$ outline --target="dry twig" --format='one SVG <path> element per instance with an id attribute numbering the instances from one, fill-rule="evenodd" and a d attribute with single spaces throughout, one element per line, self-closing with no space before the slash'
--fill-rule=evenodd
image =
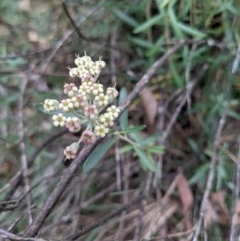
<path id="1" fill-rule="evenodd" d="M 238 155 L 236 165 L 237 165 L 236 176 L 236 181 L 234 193 L 234 200 L 232 220 L 231 224 L 230 241 L 234 241 L 238 238 L 236 237 L 237 233 L 237 228 L 238 214 L 236 208 L 240 190 L 240 137 L 238 140 Z"/>
<path id="2" fill-rule="evenodd" d="M 1 238 L 7 239 L 13 241 L 47 241 L 47 240 L 40 238 L 26 238 L 13 234 L 2 229 L 0 229 L 0 238 L 3 237 Z M 48 241 L 50 241 L 49 239 Z"/>
<path id="3" fill-rule="evenodd" d="M 32 211 L 30 207 L 32 206 L 32 198 L 30 189 L 29 170 L 28 164 L 27 162 L 27 158 L 26 151 L 27 153 L 26 146 L 24 140 L 25 133 L 24 132 L 24 101 L 25 91 L 30 78 L 31 72 L 33 70 L 30 70 L 22 80 L 22 83 L 20 91 L 19 107 L 18 118 L 18 132 L 20 140 L 20 142 L 19 146 L 21 155 L 20 160 L 21 158 L 21 164 L 23 172 L 23 177 L 25 192 L 27 193 L 26 198 L 26 200 L 28 208 L 28 224 L 31 224 L 33 219 L 32 215 Z M 33 65 L 31 69 L 35 67 Z"/>
<path id="4" fill-rule="evenodd" d="M 224 113 L 221 118 L 219 122 L 218 127 L 214 140 L 214 144 L 213 151 L 211 159 L 210 169 L 209 170 L 207 182 L 203 198 L 201 204 L 200 212 L 200 216 L 195 226 L 196 227 L 194 232 L 193 241 L 198 241 L 198 238 L 201 230 L 204 217 L 206 212 L 207 204 L 211 189 L 213 184 L 215 172 L 215 168 L 217 160 L 217 156 L 220 146 L 220 140 L 222 132 L 226 119 L 226 113 Z"/>
<path id="5" fill-rule="evenodd" d="M 126 204 L 123 205 L 119 208 L 106 215 L 102 218 L 92 223 L 91 224 L 84 227 L 83 227 L 81 231 L 68 238 L 67 239 L 67 240 L 72 241 L 76 240 L 76 239 L 92 230 L 97 227 L 102 225 L 111 219 L 117 216 L 122 213 L 122 212 L 127 210 L 133 206 L 135 204 L 139 203 L 144 197 L 145 196 L 141 195 L 136 198 L 130 201 Z"/>
<path id="6" fill-rule="evenodd" d="M 4 191 L 8 188 L 10 187 L 10 189 L 7 194 L 4 200 L 7 201 L 11 199 L 14 193 L 17 189 L 18 187 L 21 183 L 23 175 L 23 171 L 22 169 L 18 171 L 14 176 L 4 187 L 0 189 L 0 193 Z M 67 133 L 67 130 L 65 129 L 51 136 L 44 141 L 39 148 L 38 147 L 34 153 L 33 153 L 32 157 L 28 160 L 27 165 L 30 168 L 33 164 L 36 159 L 41 152 L 42 151 L 50 144 L 57 139 L 66 133 Z"/>

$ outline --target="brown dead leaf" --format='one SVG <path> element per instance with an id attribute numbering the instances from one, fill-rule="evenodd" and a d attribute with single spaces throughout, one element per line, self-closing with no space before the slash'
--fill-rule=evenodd
<path id="1" fill-rule="evenodd" d="M 229 223 L 230 219 L 230 216 L 224 201 L 225 197 L 225 192 L 223 191 L 217 191 L 219 192 L 212 193 L 209 198 L 208 202 L 204 219 L 205 225 L 207 227 L 208 227 L 213 223 L 217 223 L 225 225 Z M 240 209 L 240 204 L 239 207 Z"/>
<path id="2" fill-rule="evenodd" d="M 10 161 L 6 161 L 8 160 L 4 161 L 5 162 L 1 163 L 0 168 L 0 177 L 3 176 L 9 178 L 15 170 L 13 163 Z"/>
<path id="3" fill-rule="evenodd" d="M 217 223 L 226 224 L 229 222 L 230 218 L 228 210 L 225 204 L 225 191 L 217 191 L 219 192 L 212 193 L 210 196 L 210 203 L 211 201 L 213 208 L 214 206 L 215 216 L 215 220 Z"/>
<path id="4" fill-rule="evenodd" d="M 183 213 L 186 226 L 187 229 L 190 229 L 192 226 L 190 219 L 190 210 L 193 203 L 193 197 L 192 192 L 188 184 L 187 180 L 182 172 L 181 171 L 178 175 L 178 182 L 177 186 L 183 209 Z"/>
<path id="5" fill-rule="evenodd" d="M 155 130 L 155 124 L 156 126 L 155 120 L 157 113 L 157 102 L 153 94 L 149 88 L 144 88 L 141 93 L 140 96 L 143 109 L 147 125 L 147 129 L 150 134 L 154 132 Z"/>

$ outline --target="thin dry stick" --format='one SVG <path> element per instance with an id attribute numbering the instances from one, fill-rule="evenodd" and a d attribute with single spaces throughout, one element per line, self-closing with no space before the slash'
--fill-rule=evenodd
<path id="1" fill-rule="evenodd" d="M 41 69 L 42 74 L 45 73 L 46 70 L 49 64 L 54 57 L 57 53 L 59 50 L 64 44 L 71 36 L 74 32 L 74 30 L 69 30 L 65 32 L 61 40 L 59 41 L 58 42 L 55 47 L 51 53 L 45 61 L 45 62 Z M 104 1 L 100 3 L 99 3 L 93 11 L 82 21 L 76 25 L 74 22 L 74 26 L 78 29 L 78 28 L 82 23 L 86 21 L 86 19 L 92 15 L 103 5 Z M 80 33 L 78 30 L 78 35 Z M 68 8 L 64 9 L 66 10 Z M 68 18 L 70 16 L 69 14 Z M 62 5 L 64 6 L 64 4 Z M 66 4 L 65 6 L 66 7 Z"/>
<path id="2" fill-rule="evenodd" d="M 123 202 L 124 204 L 128 203 L 129 199 L 128 191 L 129 189 L 129 185 L 130 167 L 130 163 L 128 162 L 126 162 L 125 165 L 122 166 L 123 172 Z M 122 240 L 122 236 L 125 222 L 126 216 L 126 211 L 124 211 L 121 215 L 119 227 L 117 232 L 114 238 L 114 241 L 117 241 Z M 119 154 L 119 158 L 120 160 L 120 156 Z M 122 163 L 123 165 L 123 162 Z"/>
<path id="3" fill-rule="evenodd" d="M 95 41 L 98 39 L 94 38 L 91 38 L 84 36 L 81 32 L 79 28 L 73 19 L 69 11 L 68 12 L 68 8 L 67 6 L 63 1 L 62 3 L 62 7 L 65 13 L 74 29 L 77 34 L 78 34 L 80 40 L 81 39 L 88 41 Z"/>
<path id="4" fill-rule="evenodd" d="M 29 172 L 27 160 L 26 150 L 26 146 L 24 140 L 24 134 L 25 136 L 24 129 L 24 113 L 23 115 L 24 109 L 24 98 L 25 92 L 29 79 L 29 77 L 30 73 L 27 73 L 26 77 L 22 79 L 22 82 L 20 92 L 19 106 L 18 121 L 18 132 L 20 140 L 20 144 L 19 144 L 21 156 L 20 158 L 21 160 L 21 164 L 23 172 L 23 176 L 25 192 L 27 193 L 26 198 L 26 200 L 28 208 L 28 222 L 29 226 L 32 223 L 33 219 L 32 215 L 32 211 L 30 207 L 32 206 L 32 198 L 30 188 Z"/>
<path id="5" fill-rule="evenodd" d="M 115 86 L 117 82 L 116 69 L 117 71 L 116 64 L 116 52 L 115 48 L 111 48 L 110 55 L 110 63 L 111 77 L 111 81 L 113 86 Z M 115 27 L 114 29 L 112 29 L 111 33 L 110 42 L 112 47 L 114 47 L 118 44 L 116 44 L 117 38 L 117 31 Z"/>
<path id="6" fill-rule="evenodd" d="M 7 201 L 11 199 L 14 193 L 17 189 L 18 187 L 21 183 L 23 175 L 23 171 L 21 168 L 21 170 L 17 172 L 13 178 L 2 188 L 0 189 L 0 193 L 4 191 L 8 188 L 11 187 L 6 196 L 4 200 Z M 31 167 L 38 156 L 47 146 L 57 139 L 69 131 L 65 129 L 51 136 L 44 141 L 41 146 L 37 149 L 36 150 L 28 161 L 27 164 L 29 168 Z"/>
<path id="7" fill-rule="evenodd" d="M 93 150 L 97 145 L 97 144 L 101 142 L 99 138 L 93 145 L 85 146 L 81 152 L 68 168 L 64 170 L 55 188 L 51 194 L 49 196 L 46 201 L 41 207 L 39 212 L 32 224 L 28 227 L 24 234 L 25 237 L 31 237 L 35 236 L 38 232 L 44 221 L 46 219 L 57 203 L 62 194 L 74 176 L 75 173 L 80 166 L 87 157 Z"/>
<path id="8" fill-rule="evenodd" d="M 136 85 L 133 91 L 129 94 L 127 98 L 121 106 L 120 105 L 121 114 L 125 111 L 130 104 L 142 90 L 149 82 L 150 80 L 160 67 L 162 67 L 167 61 L 169 57 L 177 51 L 184 45 L 185 41 L 183 41 L 185 40 L 181 41 L 171 48 L 158 60 L 157 60 L 145 74 Z"/>
<path id="9" fill-rule="evenodd" d="M 174 113 L 167 126 L 165 132 L 164 130 L 163 136 L 161 142 L 164 143 L 168 137 L 171 131 L 173 126 L 177 119 L 182 109 L 185 105 L 189 99 L 189 96 L 191 96 L 192 92 L 201 78 L 203 74 L 208 69 L 208 65 L 204 65 L 201 70 L 200 73 L 200 75 L 193 81 L 187 83 L 186 90 L 182 99 L 180 103 L 177 107 Z"/>
<path id="10" fill-rule="evenodd" d="M 116 170 L 116 178 L 117 190 L 121 190 L 122 177 L 122 173 L 121 166 L 122 162 L 119 151 L 119 142 L 118 140 L 115 146 L 115 154 Z"/>
<path id="11" fill-rule="evenodd" d="M 234 74 L 236 74 L 238 69 L 239 69 L 240 61 L 240 44 L 239 42 L 238 48 L 236 52 L 236 56 L 234 60 L 231 73 Z"/>
<path id="12" fill-rule="evenodd" d="M 238 215 L 237 211 L 236 206 L 238 200 L 240 189 L 240 137 L 238 140 L 238 154 L 237 161 L 236 166 L 237 164 L 236 177 L 236 182 L 234 192 L 234 200 L 233 211 L 231 227 L 230 237 L 230 241 L 234 241 L 237 240 L 237 236 L 236 238 L 237 232 L 237 225 Z"/>
<path id="13" fill-rule="evenodd" d="M 36 235 L 41 227 L 45 219 L 46 219 L 57 203 L 59 199 L 69 183 L 72 179 L 76 171 L 88 156 L 94 149 L 103 139 L 98 139 L 93 145 L 85 146 L 84 147 L 81 152 L 77 157 L 71 164 L 62 174 L 58 183 L 56 187 L 53 191 L 49 196 L 46 201 L 42 206 L 40 211 L 33 222 L 26 230 L 24 234 L 25 237 L 32 237 Z M 140 80 L 133 90 L 129 95 L 124 103 L 120 107 L 120 115 L 125 111 L 132 101 L 141 91 L 160 67 L 166 63 L 169 57 L 177 51 L 184 43 L 184 41 L 181 41 L 173 47 L 166 52 L 160 59 L 155 62 L 152 66 Z"/>
<path id="14" fill-rule="evenodd" d="M 193 241 L 197 241 L 200 233 L 204 217 L 204 216 L 206 212 L 207 204 L 210 193 L 213 183 L 214 179 L 216 162 L 217 162 L 217 157 L 218 151 L 220 147 L 220 139 L 222 132 L 226 119 L 226 113 L 224 113 L 221 118 L 219 122 L 218 127 L 214 140 L 214 144 L 213 151 L 211 159 L 210 170 L 209 170 L 207 182 L 204 194 L 201 205 L 200 212 L 200 216 L 198 222 L 196 223 L 195 230 L 193 238 Z"/>
<path id="15" fill-rule="evenodd" d="M 26 238 L 13 234 L 2 229 L 0 229 L 0 239 L 1 237 L 5 239 L 5 240 L 8 239 L 6 240 L 21 241 L 47 241 L 47 240 L 40 238 Z M 49 239 L 48 241 L 50 241 Z"/>
<path id="16" fill-rule="evenodd" d="M 122 213 L 123 211 L 127 211 L 130 208 L 135 204 L 139 203 L 144 197 L 145 196 L 141 195 L 136 198 L 132 199 L 129 203 L 123 205 L 119 208 L 106 215 L 102 218 L 82 228 L 82 229 L 80 232 L 76 233 L 72 236 L 71 236 L 66 240 L 73 241 L 77 239 L 81 236 L 98 227 L 102 225 L 108 221 Z"/>

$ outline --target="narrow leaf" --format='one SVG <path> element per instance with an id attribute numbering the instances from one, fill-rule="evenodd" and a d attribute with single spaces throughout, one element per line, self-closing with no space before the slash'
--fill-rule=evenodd
<path id="1" fill-rule="evenodd" d="M 161 134 L 157 133 L 154 134 L 147 138 L 143 140 L 142 145 L 147 146 L 145 145 L 149 145 L 160 139 L 161 139 Z"/>
<path id="2" fill-rule="evenodd" d="M 147 151 L 153 153 L 157 154 L 161 154 L 164 153 L 164 146 L 158 145 L 160 146 L 147 147 Z"/>
<path id="3" fill-rule="evenodd" d="M 146 30 L 152 26 L 158 23 L 159 23 L 163 16 L 164 15 L 159 15 L 155 16 L 149 19 L 145 22 L 136 28 L 135 27 L 134 32 L 135 34 L 138 33 L 142 32 Z"/>
<path id="4" fill-rule="evenodd" d="M 130 26 L 135 27 L 137 27 L 139 24 L 135 19 L 131 17 L 126 13 L 118 9 L 113 9 L 112 11 L 114 15 L 118 17 L 121 20 Z"/>
<path id="5" fill-rule="evenodd" d="M 135 146 L 133 147 L 136 153 L 139 158 L 140 163 L 143 169 L 146 170 L 148 169 L 154 172 L 156 172 L 157 169 L 155 164 L 152 158 L 148 153 L 144 152 L 140 149 Z"/>
<path id="6" fill-rule="evenodd" d="M 202 32 L 192 27 L 187 25 L 180 22 L 178 22 L 177 25 L 179 28 L 180 29 L 184 32 L 197 38 L 201 38 L 205 37 L 205 34 Z"/>
<path id="7" fill-rule="evenodd" d="M 126 134 L 131 133 L 138 132 L 142 130 L 147 126 L 145 125 L 140 125 L 138 126 L 130 127 L 124 130 L 117 132 L 121 134 Z"/>
<path id="8" fill-rule="evenodd" d="M 125 110 L 122 115 L 121 115 L 119 119 L 120 123 L 121 130 L 123 130 L 127 129 L 128 125 L 128 112 L 129 111 Z M 121 88 L 119 95 L 119 105 L 121 105 L 125 100 L 128 94 L 126 88 Z"/>
<path id="9" fill-rule="evenodd" d="M 124 146 L 119 149 L 119 153 L 122 154 L 127 152 L 133 149 L 133 146 L 131 145 L 126 145 Z"/>
<path id="10" fill-rule="evenodd" d="M 177 37 L 182 38 L 183 36 L 183 35 L 178 25 L 178 21 L 174 12 L 172 8 L 169 8 L 168 13 L 170 20 L 171 25 L 175 32 Z"/>
<path id="11" fill-rule="evenodd" d="M 83 172 L 86 173 L 87 173 L 95 167 L 103 157 L 107 151 L 111 148 L 116 141 L 118 139 L 114 138 L 110 138 L 112 139 L 109 139 L 104 143 L 100 146 L 93 150 L 93 151 L 88 157 L 84 163 L 82 169 Z"/>
<path id="12" fill-rule="evenodd" d="M 153 44 L 145 39 L 134 37 L 136 38 L 132 37 L 129 37 L 129 40 L 133 43 L 140 47 L 147 49 L 149 49 L 153 47 Z"/>

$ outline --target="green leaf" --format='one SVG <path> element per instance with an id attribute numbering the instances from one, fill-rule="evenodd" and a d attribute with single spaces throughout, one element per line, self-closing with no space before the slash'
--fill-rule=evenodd
<path id="1" fill-rule="evenodd" d="M 177 25 L 179 28 L 180 29 L 184 32 L 197 38 L 202 38 L 206 36 L 204 33 L 188 25 L 184 24 L 180 22 L 178 22 Z"/>
<path id="2" fill-rule="evenodd" d="M 150 154 L 143 151 L 137 147 L 135 146 L 133 146 L 134 149 L 136 153 L 139 158 L 140 163 L 143 169 L 146 170 L 147 170 L 147 169 L 152 171 L 155 172 L 157 171 L 157 168 L 151 155 Z"/>
<path id="3" fill-rule="evenodd" d="M 135 35 L 137 33 L 138 33 L 142 32 L 146 30 L 152 26 L 158 23 L 159 23 L 159 22 L 163 17 L 163 15 L 158 15 L 156 16 L 155 16 L 149 19 L 145 22 L 136 28 L 134 30 Z"/>
<path id="4" fill-rule="evenodd" d="M 13 135 L 9 136 L 6 138 L 2 138 L 0 135 L 0 140 L 6 142 L 17 145 L 17 144 L 19 141 L 19 136 L 17 135 Z"/>
<path id="5" fill-rule="evenodd" d="M 196 171 L 194 175 L 190 178 L 189 183 L 191 185 L 192 185 L 198 182 L 199 181 L 205 180 L 204 176 L 206 175 L 208 170 L 209 170 L 210 165 L 209 162 L 205 164 L 203 164 L 200 168 L 199 167 Z"/>
<path id="6" fill-rule="evenodd" d="M 174 12 L 172 8 L 169 8 L 168 13 L 168 14 L 170 21 L 171 25 L 175 32 L 177 37 L 182 38 L 183 38 L 183 35 L 178 25 L 178 21 Z"/>
<path id="7" fill-rule="evenodd" d="M 120 123 L 120 127 L 122 131 L 123 130 L 127 129 L 128 125 L 128 112 L 129 111 L 125 110 L 122 115 L 121 115 L 119 119 Z M 121 105 L 125 100 L 128 94 L 127 90 L 125 89 L 127 88 L 121 88 L 119 95 L 119 105 Z"/>
<path id="8" fill-rule="evenodd" d="M 171 1 L 172 0 L 161 0 L 159 4 L 161 9 L 165 8 Z"/>
<path id="9" fill-rule="evenodd" d="M 146 146 L 147 145 L 151 144 L 160 139 L 161 139 L 161 137 L 162 135 L 158 133 L 156 133 L 147 138 L 143 140 L 142 145 Z"/>
<path id="10" fill-rule="evenodd" d="M 240 118 L 240 114 L 236 112 L 231 110 L 232 109 L 229 109 L 226 111 L 229 116 L 237 120 L 239 120 Z"/>
<path id="11" fill-rule="evenodd" d="M 151 57 L 152 56 L 157 54 L 158 53 L 163 53 L 165 52 L 165 48 L 163 46 L 165 36 L 159 36 L 158 40 L 155 41 L 153 47 L 148 50 L 147 52 L 147 56 Z"/>
<path id="12" fill-rule="evenodd" d="M 112 139 L 109 139 L 102 144 L 91 152 L 91 153 L 86 160 L 83 165 L 82 170 L 85 173 L 87 173 L 95 167 L 103 157 L 107 151 L 111 148 L 116 141 L 118 139 L 114 138 L 110 138 Z"/>
<path id="13" fill-rule="evenodd" d="M 119 149 L 119 153 L 122 154 L 127 152 L 133 149 L 133 146 L 131 145 L 126 145 L 124 146 Z"/>
<path id="14" fill-rule="evenodd" d="M 17 67 L 25 64 L 26 62 L 27 61 L 23 58 L 19 57 L 20 58 L 8 59 L 6 60 L 8 64 L 12 67 Z"/>
<path id="15" fill-rule="evenodd" d="M 131 17 L 126 13 L 118 9 L 112 9 L 113 14 L 119 18 L 121 20 L 130 26 L 135 27 L 137 27 L 139 24 L 135 19 Z"/>
<path id="16" fill-rule="evenodd" d="M 126 134 L 131 133 L 138 132 L 142 130 L 147 126 L 145 125 L 138 125 L 140 126 L 128 127 L 128 128 L 124 130 L 118 131 L 118 133 L 122 134 Z"/>
<path id="17" fill-rule="evenodd" d="M 182 88 L 180 89 L 184 88 L 185 81 L 181 74 L 178 73 L 178 69 L 177 67 L 179 66 L 177 66 L 172 58 L 170 58 L 169 61 L 169 65 L 171 72 L 171 73 L 173 77 L 174 84 L 177 86 L 175 87 Z"/>
<path id="18" fill-rule="evenodd" d="M 134 140 L 137 144 L 139 146 L 140 145 L 141 147 L 144 140 L 142 136 L 139 132 L 134 132 L 129 134 L 130 138 Z"/>
<path id="19" fill-rule="evenodd" d="M 136 45 L 143 48 L 148 49 L 152 48 L 154 45 L 149 41 L 145 39 L 141 38 L 133 37 L 129 37 L 129 41 L 130 41 Z"/>
<path id="20" fill-rule="evenodd" d="M 160 145 L 156 146 L 150 147 L 147 147 L 147 151 L 152 153 L 159 154 L 163 154 L 165 149 L 164 146 Z"/>

